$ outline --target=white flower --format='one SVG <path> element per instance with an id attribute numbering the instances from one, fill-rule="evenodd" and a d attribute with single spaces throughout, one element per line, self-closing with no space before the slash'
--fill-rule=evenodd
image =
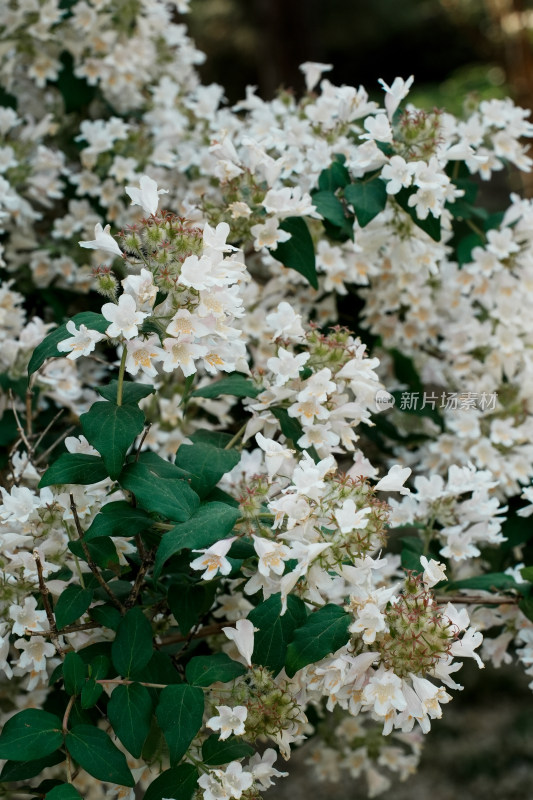
<path id="1" fill-rule="evenodd" d="M 13 621 L 12 633 L 19 636 L 24 636 L 28 630 L 35 631 L 44 630 L 46 627 L 46 612 L 43 610 L 37 610 L 37 600 L 31 595 L 25 598 L 23 606 L 14 604 L 9 607 L 9 615 Z"/>
<path id="2" fill-rule="evenodd" d="M 46 669 L 46 659 L 52 657 L 55 653 L 55 649 L 54 645 L 48 642 L 41 636 L 32 636 L 30 640 L 20 639 L 16 640 L 14 644 L 16 648 L 22 651 L 18 660 L 17 665 L 20 669 L 25 669 L 29 672 L 34 671 L 42 671 Z"/>
<path id="3" fill-rule="evenodd" d="M 307 91 L 312 92 L 321 77 L 323 73 L 333 70 L 333 65 L 319 62 L 304 62 L 299 67 L 300 71 L 304 74 Z"/>
<path id="4" fill-rule="evenodd" d="M 431 588 L 442 581 L 446 580 L 445 565 L 433 559 L 428 560 L 425 556 L 421 555 L 420 561 L 424 569 L 423 576 L 423 581 L 427 588 Z"/>
<path id="5" fill-rule="evenodd" d="M 140 188 L 129 186 L 125 186 L 125 191 L 131 200 L 131 205 L 140 205 L 147 214 L 151 215 L 155 215 L 157 211 L 159 202 L 159 195 L 168 193 L 168 190 L 158 189 L 156 181 L 144 174 L 140 179 Z"/>
<path id="6" fill-rule="evenodd" d="M 154 336 L 150 336 L 147 340 L 133 339 L 128 341 L 126 361 L 125 367 L 129 374 L 135 375 L 140 371 L 150 377 L 155 377 L 157 373 L 154 363 L 162 360 L 164 356 L 164 352 L 162 348 L 158 346 L 158 339 Z"/>
<path id="7" fill-rule="evenodd" d="M 154 283 L 152 273 L 143 267 L 139 275 L 128 275 L 125 279 L 121 281 L 124 291 L 129 294 L 134 298 L 137 307 L 142 311 L 150 312 L 157 295 L 157 287 Z"/>
<path id="8" fill-rule="evenodd" d="M 310 353 L 304 352 L 296 355 L 287 350 L 282 347 L 278 347 L 277 357 L 271 357 L 267 362 L 267 366 L 275 376 L 274 386 L 283 386 L 289 379 L 298 378 L 301 370 L 310 357 Z"/>
<path id="9" fill-rule="evenodd" d="M 234 642 L 235 645 L 248 666 L 251 666 L 251 660 L 254 647 L 254 635 L 255 629 L 251 621 L 247 619 L 241 619 L 236 622 L 235 627 L 226 627 L 222 628 L 227 638 Z"/>
<path id="10" fill-rule="evenodd" d="M 259 557 L 258 566 L 258 571 L 267 578 L 272 571 L 278 575 L 282 575 L 284 571 L 285 561 L 291 557 L 290 550 L 286 545 L 256 536 L 252 535 L 254 542 L 254 549 Z"/>
<path id="11" fill-rule="evenodd" d="M 106 334 L 110 337 L 117 337 L 122 336 L 126 339 L 131 339 L 138 336 L 138 327 L 148 315 L 146 312 L 137 310 L 135 301 L 130 294 L 122 294 L 117 304 L 113 303 L 107 303 L 102 306 L 102 315 L 112 324 L 106 329 Z"/>
<path id="12" fill-rule="evenodd" d="M 203 357 L 208 354 L 208 347 L 183 339 L 178 339 L 169 337 L 164 340 L 163 370 L 166 372 L 171 372 L 179 366 L 186 378 L 196 372 L 195 360 Z"/>
<path id="13" fill-rule="evenodd" d="M 204 554 L 190 563 L 190 568 L 198 570 L 205 570 L 202 576 L 202 580 L 210 580 L 216 576 L 219 572 L 223 575 L 228 575 L 231 571 L 231 564 L 225 557 L 229 550 L 233 541 L 236 537 L 220 540 L 208 548 L 202 549 L 194 549 L 193 552 Z"/>
<path id="14" fill-rule="evenodd" d="M 264 223 L 253 225 L 250 230 L 254 238 L 254 248 L 259 251 L 263 246 L 273 250 L 277 249 L 278 244 L 287 241 L 291 238 L 291 234 L 279 227 L 279 223 L 277 217 L 270 217 Z"/>
<path id="15" fill-rule="evenodd" d="M 403 485 L 410 475 L 412 471 L 410 468 L 403 468 L 398 465 L 394 465 L 390 469 L 387 475 L 382 478 L 375 486 L 376 490 L 393 492 L 397 491 L 401 494 L 409 494 L 410 492 L 409 488 L 404 488 Z"/>
<path id="16" fill-rule="evenodd" d="M 248 766 L 252 773 L 254 781 L 261 790 L 266 790 L 273 784 L 272 777 L 284 777 L 289 774 L 286 772 L 280 772 L 273 767 L 274 762 L 276 761 L 277 755 L 276 751 L 272 748 L 268 748 L 264 752 L 262 756 L 258 753 L 249 759 Z"/>
<path id="17" fill-rule="evenodd" d="M 74 322 L 71 320 L 66 323 L 66 330 L 71 334 L 71 338 L 65 339 L 61 341 L 57 344 L 57 348 L 60 352 L 64 352 L 68 353 L 67 358 L 73 360 L 81 356 L 88 355 L 95 350 L 96 343 L 106 338 L 105 335 L 94 330 L 88 329 L 86 325 L 81 324 L 78 331 Z"/>
<path id="18" fill-rule="evenodd" d="M 391 119 L 402 100 L 406 97 L 414 80 L 414 76 L 410 76 L 406 81 L 400 77 L 396 77 L 394 81 L 390 87 L 381 79 L 378 81 L 381 85 L 386 93 L 385 100 L 385 105 L 389 119 Z"/>
<path id="19" fill-rule="evenodd" d="M 243 792 L 250 788 L 253 782 L 253 777 L 251 773 L 244 771 L 241 764 L 237 761 L 233 761 L 228 766 L 223 776 L 223 783 L 230 791 L 231 795 L 235 800 L 239 800 Z"/>
<path id="20" fill-rule="evenodd" d="M 334 515 L 339 525 L 341 533 L 348 533 L 354 530 L 361 530 L 366 528 L 368 524 L 368 516 L 371 512 L 371 508 L 367 507 L 357 510 L 353 499 L 349 498 L 343 502 L 342 507 L 335 510 Z"/>
<path id="21" fill-rule="evenodd" d="M 233 708 L 226 706 L 216 706 L 219 716 L 211 717 L 205 725 L 215 731 L 220 731 L 219 740 L 226 740 L 231 734 L 238 735 L 243 735 L 245 732 L 245 721 L 247 717 L 247 708 L 244 706 L 237 706 Z"/>
<path id="22" fill-rule="evenodd" d="M 265 458 L 269 479 L 271 479 L 281 468 L 286 461 L 291 462 L 294 450 L 287 448 L 271 439 L 265 438 L 261 433 L 257 433 L 255 437 L 258 445 L 265 453 Z"/>
<path id="23" fill-rule="evenodd" d="M 238 250 L 239 249 L 231 245 L 227 244 L 226 240 L 230 232 L 230 228 L 227 222 L 223 222 L 219 223 L 214 230 L 207 221 L 204 226 L 203 237 L 204 248 L 208 248 L 216 252 L 221 253 Z"/>
<path id="24" fill-rule="evenodd" d="M 364 704 L 372 708 L 375 713 L 380 717 L 385 717 L 395 710 L 402 711 L 407 707 L 407 703 L 402 691 L 402 680 L 391 670 L 386 670 L 381 668 L 370 678 L 363 691 L 362 699 Z"/>
<path id="25" fill-rule="evenodd" d="M 39 507 L 40 503 L 39 499 L 28 487 L 20 487 L 14 486 L 9 494 L 4 487 L 0 487 L 0 491 L 2 495 L 3 504 L 0 508 L 0 517 L 5 521 L 11 523 L 17 522 L 22 523 L 26 522 L 34 510 Z"/>
<path id="26" fill-rule="evenodd" d="M 122 256 L 123 254 L 114 238 L 110 235 L 110 226 L 108 223 L 103 229 L 101 224 L 97 223 L 95 226 L 95 239 L 87 242 L 79 241 L 78 244 L 83 248 L 99 250 L 103 250 L 113 255 Z"/>
<path id="27" fill-rule="evenodd" d="M 304 331 L 301 322 L 301 315 L 295 313 L 291 305 L 286 302 L 280 302 L 276 311 L 269 314 L 266 318 L 266 322 L 269 329 L 274 330 L 273 338 L 282 337 L 296 339 L 298 340 L 304 336 Z"/>

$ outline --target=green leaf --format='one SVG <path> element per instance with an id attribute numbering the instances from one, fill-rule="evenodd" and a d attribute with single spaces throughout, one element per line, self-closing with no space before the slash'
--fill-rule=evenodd
<path id="1" fill-rule="evenodd" d="M 262 390 L 254 385 L 254 383 L 243 374 L 235 372 L 205 387 L 200 388 L 194 391 L 191 396 L 193 397 L 216 398 L 222 395 L 229 395 L 239 397 L 250 397 L 255 398 Z"/>
<path id="2" fill-rule="evenodd" d="M 66 587 L 59 597 L 55 607 L 55 615 L 57 627 L 59 630 L 71 624 L 80 618 L 88 609 L 92 601 L 93 594 L 92 590 L 84 589 L 77 585 L 73 584 Z"/>
<path id="3" fill-rule="evenodd" d="M 88 773 L 99 780 L 131 787 L 135 786 L 135 781 L 127 765 L 126 757 L 112 742 L 103 730 L 89 725 L 75 725 L 66 737 L 66 747 L 73 759 Z"/>
<path id="4" fill-rule="evenodd" d="M 119 624 L 116 637 L 112 644 L 112 661 L 119 674 L 126 678 L 130 676 L 133 671 L 141 669 L 148 664 L 152 656 L 153 649 L 152 630 L 150 623 L 139 607 L 134 607 L 128 611 Z"/>
<path id="5" fill-rule="evenodd" d="M 316 463 L 321 460 L 314 447 L 303 448 L 298 444 L 298 440 L 302 437 L 304 433 L 302 427 L 297 419 L 289 416 L 287 409 L 279 407 L 273 407 L 268 410 L 279 420 L 281 430 L 285 437 L 301 452 L 305 451 L 309 453 Z"/>
<path id="6" fill-rule="evenodd" d="M 117 570 L 119 565 L 119 560 L 115 546 L 109 537 L 101 537 L 88 543 L 87 547 L 92 560 L 102 569 L 108 569 Z M 77 558 L 87 562 L 86 554 L 83 549 L 81 541 L 68 541 L 68 549 L 75 554 Z"/>
<path id="7" fill-rule="evenodd" d="M 485 590 L 489 591 L 496 590 L 517 589 L 521 588 L 510 575 L 503 573 L 496 572 L 489 573 L 447 583 L 445 587 L 443 587 L 446 591 L 460 589 L 464 589 Z"/>
<path id="8" fill-rule="evenodd" d="M 139 433 L 143 430 L 145 417 L 143 412 L 136 405 L 122 405 L 118 406 L 111 402 L 101 401 L 93 404 L 87 413 L 81 415 L 80 422 L 85 436 L 89 442 L 100 454 L 110 477 L 114 480 L 119 477 L 127 451 Z"/>
<path id="9" fill-rule="evenodd" d="M 213 604 L 217 586 L 215 581 L 190 584 L 181 583 L 172 585 L 168 593 L 168 604 L 172 613 L 177 621 L 182 634 L 187 634 L 193 626 L 199 623 L 202 618 L 209 610 Z"/>
<path id="10" fill-rule="evenodd" d="M 423 571 L 420 560 L 420 556 L 424 555 L 424 544 L 419 537 L 414 536 L 412 537 L 405 537 L 401 539 L 402 546 L 401 557 L 401 565 L 404 569 L 419 573 Z"/>
<path id="11" fill-rule="evenodd" d="M 327 656 L 347 643 L 350 637 L 348 629 L 353 617 L 334 604 L 328 604 L 308 616 L 305 624 L 295 630 L 293 640 L 288 646 L 286 662 L 286 673 L 291 678 L 298 670 Z"/>
<path id="12" fill-rule="evenodd" d="M 123 381 L 122 402 L 123 405 L 132 404 L 137 405 L 140 400 L 155 392 L 155 388 L 151 385 L 141 384 L 127 381 Z M 98 393 L 107 400 L 116 404 L 118 385 L 118 380 L 114 379 L 109 384 L 97 388 Z"/>
<path id="13" fill-rule="evenodd" d="M 144 800 L 189 800 L 197 788 L 198 772 L 192 764 L 184 764 L 177 767 L 166 770 L 151 783 L 144 795 Z"/>
<path id="14" fill-rule="evenodd" d="M 254 754 L 254 748 L 250 745 L 234 737 L 221 741 L 219 739 L 218 734 L 213 734 L 203 743 L 202 750 L 202 757 L 205 764 L 214 766 L 227 764 L 231 761 L 250 756 Z"/>
<path id="15" fill-rule="evenodd" d="M 186 677 L 188 682 L 192 685 L 202 687 L 207 687 L 217 682 L 226 683 L 246 673 L 246 667 L 240 663 L 233 660 L 225 653 L 217 653 L 209 656 L 197 656 L 192 658 L 188 663 L 186 667 Z"/>
<path id="16" fill-rule="evenodd" d="M 419 219 L 414 208 L 408 204 L 409 197 L 417 190 L 410 188 L 403 189 L 394 196 L 394 198 L 398 204 L 411 218 L 416 225 L 430 236 L 435 241 L 440 241 L 441 237 L 441 224 L 439 218 L 435 218 L 432 214 L 428 214 L 427 218 L 423 220 Z"/>
<path id="17" fill-rule="evenodd" d="M 40 343 L 34 351 L 29 362 L 28 369 L 28 375 L 32 375 L 35 371 L 39 369 L 46 359 L 54 357 L 65 357 L 66 353 L 57 351 L 57 344 L 66 339 L 71 338 L 71 334 L 66 329 L 66 323 L 64 323 L 46 336 L 44 340 Z M 82 323 L 89 329 L 104 333 L 109 326 L 109 322 L 100 314 L 88 311 L 77 314 L 72 318 L 78 329 Z"/>
<path id="18" fill-rule="evenodd" d="M 79 655 L 75 652 L 70 652 L 65 655 L 63 666 L 63 675 L 65 690 L 69 695 L 76 695 L 80 694 L 85 684 L 86 678 L 88 674 L 88 670 L 87 666 Z"/>
<path id="19" fill-rule="evenodd" d="M 169 750 L 171 764 L 178 762 L 183 756 L 202 725 L 204 706 L 204 695 L 201 689 L 184 684 L 169 686 L 162 690 L 156 712 L 157 720 L 164 734 Z"/>
<path id="20" fill-rule="evenodd" d="M 62 784 L 62 785 L 54 787 L 51 791 L 46 793 L 45 800 L 80 800 L 81 794 L 76 790 L 72 784 Z"/>
<path id="21" fill-rule="evenodd" d="M 104 604 L 93 607 L 90 611 L 90 617 L 104 627 L 106 627 L 116 631 L 122 618 L 118 609 L 110 604 Z"/>
<path id="22" fill-rule="evenodd" d="M 521 577 L 526 581 L 533 582 L 533 568 L 532 566 L 528 566 L 521 569 L 520 572 Z"/>
<path id="23" fill-rule="evenodd" d="M 323 170 L 320 174 L 318 181 L 318 186 L 320 191 L 334 191 L 347 185 L 350 181 L 350 174 L 343 164 L 344 156 L 337 156 L 337 160 L 333 161 L 330 167 Z"/>
<path id="24" fill-rule="evenodd" d="M 103 685 L 96 683 L 95 678 L 89 677 L 82 688 L 80 701 L 82 709 L 88 709 L 94 707 L 98 701 L 104 690 Z"/>
<path id="25" fill-rule="evenodd" d="M 533 598 L 529 597 L 528 598 L 524 598 L 520 600 L 518 605 L 520 610 L 530 621 L 533 621 Z"/>
<path id="26" fill-rule="evenodd" d="M 258 630 L 254 637 L 254 650 L 252 658 L 252 663 L 267 667 L 276 675 L 284 666 L 289 642 L 291 641 L 295 630 L 304 625 L 307 619 L 307 613 L 304 601 L 290 594 L 287 599 L 287 610 L 281 617 L 281 594 L 277 593 L 271 596 L 248 614 L 248 618 Z"/>
<path id="27" fill-rule="evenodd" d="M 345 187 L 344 192 L 345 199 L 353 206 L 356 216 L 360 226 L 364 227 L 385 209 L 388 198 L 384 181 L 377 175 L 368 179 L 361 179 Z"/>
<path id="28" fill-rule="evenodd" d="M 71 484 L 87 485 L 97 483 L 108 477 L 108 471 L 101 457 L 78 453 L 64 453 L 46 470 L 37 488 L 43 488 L 50 485 Z"/>
<path id="29" fill-rule="evenodd" d="M 353 216 L 350 220 L 341 201 L 333 192 L 325 191 L 321 191 L 313 194 L 312 199 L 313 204 L 319 213 L 328 221 L 338 228 L 349 237 L 353 238 Z"/>
<path id="30" fill-rule="evenodd" d="M 134 536 L 152 526 L 154 521 L 145 511 L 132 507 L 127 501 L 116 501 L 104 505 L 84 534 L 84 540 L 87 542 L 100 537 L 115 536 Z"/>
<path id="31" fill-rule="evenodd" d="M 36 776 L 46 768 L 60 763 L 65 760 L 65 755 L 59 750 L 44 757 L 33 760 L 23 761 L 7 761 L 4 765 L 0 774 L 0 782 L 27 780 Z"/>
<path id="32" fill-rule="evenodd" d="M 176 522 L 186 522 L 199 506 L 199 496 L 193 491 L 186 481 L 181 478 L 167 477 L 161 475 L 158 469 L 140 461 L 127 465 L 120 477 L 120 484 L 135 495 L 138 504 L 147 511 L 154 511 Z M 179 473 L 183 472 L 175 467 L 173 468 Z M 167 464 L 170 468 L 175 465 Z"/>
<path id="33" fill-rule="evenodd" d="M 175 461 L 176 466 L 188 472 L 191 476 L 190 486 L 202 498 L 214 488 L 224 474 L 230 471 L 239 463 L 241 456 L 237 450 L 226 450 L 204 443 L 195 443 L 191 445 L 182 444 L 178 449 Z"/>
<path id="34" fill-rule="evenodd" d="M 237 520 L 241 517 L 240 510 L 219 502 L 204 503 L 188 521 L 178 525 L 163 535 L 157 553 L 154 566 L 154 576 L 158 577 L 165 562 L 173 555 L 183 549 L 203 549 L 209 547 L 217 541 L 226 538 L 231 532 Z"/>
<path id="35" fill-rule="evenodd" d="M 280 229 L 290 233 L 291 237 L 287 242 L 278 243 L 277 248 L 270 251 L 271 255 L 286 267 L 291 268 L 303 275 L 314 289 L 318 289 L 318 282 L 313 241 L 306 223 L 302 217 L 288 217 L 280 223 Z"/>
<path id="36" fill-rule="evenodd" d="M 107 716 L 118 738 L 135 759 L 141 756 L 143 745 L 149 733 L 152 713 L 152 702 L 148 690 L 140 684 L 134 683 L 129 685 L 119 685 L 113 691 L 107 707 Z"/>
<path id="37" fill-rule="evenodd" d="M 63 744 L 62 722 L 56 715 L 37 709 L 26 709 L 16 714 L 7 721 L 0 736 L 0 758 L 18 761 L 26 761 L 40 759 L 56 751 Z"/>

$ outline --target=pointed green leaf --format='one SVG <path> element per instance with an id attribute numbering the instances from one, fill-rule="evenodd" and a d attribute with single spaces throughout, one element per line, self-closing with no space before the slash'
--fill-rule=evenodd
<path id="1" fill-rule="evenodd" d="M 292 235 L 289 240 L 278 244 L 276 249 L 270 251 L 271 255 L 286 267 L 291 268 L 303 275 L 314 289 L 318 289 L 318 281 L 314 247 L 312 238 L 306 223 L 302 217 L 288 217 L 280 223 L 280 228 Z"/>
<path id="2" fill-rule="evenodd" d="M 341 201 L 333 192 L 325 191 L 313 192 L 312 199 L 313 204 L 322 217 L 333 225 L 340 229 L 347 236 L 353 237 L 353 216 L 349 218 Z"/>
<path id="3" fill-rule="evenodd" d="M 63 453 L 45 472 L 39 484 L 39 489 L 50 485 L 73 484 L 87 485 L 100 482 L 108 477 L 108 471 L 101 457 L 78 453 Z"/>
<path id="4" fill-rule="evenodd" d="M 152 526 L 154 520 L 142 509 L 135 508 L 125 501 L 116 501 L 104 505 L 84 534 L 84 540 L 87 542 L 103 536 L 134 536 Z"/>
<path id="5" fill-rule="evenodd" d="M 336 156 L 336 160 L 332 162 L 331 166 L 321 172 L 318 181 L 318 186 L 320 191 L 328 191 L 333 192 L 339 188 L 344 188 L 350 181 L 350 175 L 343 163 L 345 156 Z"/>
<path id="6" fill-rule="evenodd" d="M 334 604 L 328 604 L 309 615 L 305 623 L 294 631 L 293 640 L 288 646 L 286 662 L 286 673 L 291 678 L 298 670 L 327 656 L 347 643 L 350 637 L 348 629 L 353 617 Z"/>
<path id="7" fill-rule="evenodd" d="M 45 800 L 79 800 L 82 796 L 74 787 L 72 784 L 64 784 L 55 787 L 45 794 Z"/>
<path id="8" fill-rule="evenodd" d="M 417 190 L 411 188 L 403 189 L 394 196 L 394 198 L 398 204 L 411 218 L 416 225 L 425 232 L 435 241 L 440 241 L 441 237 L 441 226 L 440 219 L 435 217 L 430 213 L 423 221 L 417 216 L 415 208 L 409 205 L 409 198 Z"/>
<path id="9" fill-rule="evenodd" d="M 223 765 L 235 760 L 253 755 L 255 751 L 252 746 L 234 737 L 221 741 L 219 739 L 218 734 L 213 734 L 203 743 L 202 750 L 202 755 L 204 763 L 211 766 Z"/>
<path id="10" fill-rule="evenodd" d="M 82 709 L 88 709 L 94 707 L 100 698 L 105 688 L 100 684 L 98 684 L 94 678 L 90 677 L 86 681 L 81 691 L 81 696 L 80 700 Z"/>
<path id="11" fill-rule="evenodd" d="M 39 759 L 51 754 L 63 744 L 62 722 L 57 716 L 43 710 L 35 709 L 26 709 L 16 714 L 7 721 L 0 736 L 0 758 L 18 761 L 25 761 Z"/>
<path id="12" fill-rule="evenodd" d="M 28 367 L 28 375 L 32 375 L 43 364 L 46 359 L 53 357 L 65 357 L 66 353 L 57 350 L 57 344 L 66 339 L 71 338 L 71 334 L 66 330 L 66 322 L 47 335 L 43 341 L 39 344 L 32 354 Z M 72 320 L 78 328 L 82 323 L 89 329 L 104 333 L 109 326 L 109 321 L 105 319 L 102 315 L 90 311 L 88 312 L 82 312 L 74 316 Z"/>
<path id="13" fill-rule="evenodd" d="M 109 569 L 117 571 L 119 566 L 119 559 L 113 541 L 108 537 L 101 537 L 88 543 L 87 548 L 92 559 L 101 569 Z M 80 560 L 87 561 L 87 557 L 80 541 L 69 541 L 68 546 L 69 550 L 75 554 Z"/>
<path id="14" fill-rule="evenodd" d="M 126 678 L 130 676 L 133 671 L 142 669 L 151 659 L 153 650 L 152 629 L 150 623 L 139 607 L 134 607 L 126 613 L 118 627 L 116 638 L 112 644 L 112 657 L 113 663 L 119 674 Z"/>
<path id="15" fill-rule="evenodd" d="M 179 761 L 183 756 L 202 725 L 204 706 L 204 695 L 201 689 L 184 684 L 169 686 L 162 690 L 156 712 L 157 720 L 164 734 L 169 750 L 171 763 L 173 764 Z"/>
<path id="16" fill-rule="evenodd" d="M 154 393 L 155 389 L 152 385 L 143 384 L 126 381 L 124 381 L 122 392 L 122 404 L 132 404 L 137 405 L 140 400 Z M 109 384 L 97 388 L 98 393 L 106 400 L 116 404 L 118 385 L 118 380 L 114 379 Z"/>
<path id="17" fill-rule="evenodd" d="M 284 666 L 287 652 L 287 648 L 295 630 L 305 624 L 307 617 L 307 613 L 304 601 L 290 594 L 287 599 L 287 610 L 282 617 L 281 612 L 282 608 L 281 593 L 276 593 L 255 608 L 248 614 L 248 618 L 258 630 L 254 636 L 254 649 L 252 659 L 252 663 L 267 667 L 276 675 Z"/>
<path id="18" fill-rule="evenodd" d="M 262 390 L 254 385 L 252 381 L 243 374 L 235 372 L 212 383 L 205 387 L 199 388 L 192 393 L 192 397 L 216 398 L 222 395 L 229 395 L 239 397 L 251 397 L 255 398 Z"/>
<path id="19" fill-rule="evenodd" d="M 157 553 L 154 568 L 154 576 L 158 576 L 164 564 L 170 557 L 184 548 L 193 549 L 203 549 L 228 536 L 241 515 L 240 510 L 219 502 L 213 502 L 202 505 L 198 510 L 188 521 L 176 526 L 163 535 Z"/>
<path id="20" fill-rule="evenodd" d="M 84 686 L 88 672 L 87 666 L 79 655 L 75 652 L 70 652 L 65 655 L 63 666 L 63 675 L 65 690 L 69 695 L 76 695 L 80 694 Z"/>
<path id="21" fill-rule="evenodd" d="M 80 618 L 88 609 L 92 601 L 93 594 L 92 590 L 84 589 L 77 585 L 73 584 L 66 587 L 59 597 L 55 607 L 55 615 L 57 627 L 59 630 L 71 624 Z"/>
<path id="22" fill-rule="evenodd" d="M 93 404 L 87 413 L 81 415 L 80 421 L 84 434 L 88 441 L 100 454 L 110 477 L 114 480 L 120 475 L 127 451 L 139 433 L 143 430 L 145 417 L 143 412 L 135 405 L 122 405 L 118 406 L 111 402 L 101 401 Z"/>
<path id="23" fill-rule="evenodd" d="M 188 472 L 191 477 L 190 486 L 202 498 L 214 488 L 224 474 L 232 470 L 240 461 L 240 453 L 236 450 L 225 450 L 206 443 L 197 442 L 191 445 L 182 444 L 178 449 L 175 461 L 176 466 Z"/>
<path id="24" fill-rule="evenodd" d="M 107 627 L 116 631 L 122 618 L 118 609 L 113 605 L 105 603 L 101 605 L 95 606 L 90 610 L 90 617 L 104 627 Z"/>
<path id="25" fill-rule="evenodd" d="M 116 735 L 128 751 L 136 758 L 140 758 L 144 743 L 149 733 L 152 713 L 152 702 L 148 690 L 140 684 L 135 683 L 128 685 L 119 685 L 113 691 L 107 707 L 107 715 Z"/>
<path id="26" fill-rule="evenodd" d="M 385 182 L 378 175 L 372 178 L 359 180 L 345 187 L 344 192 L 345 199 L 353 206 L 356 216 L 360 226 L 364 227 L 380 213 L 385 209 L 387 202 L 387 195 Z"/>
<path id="27" fill-rule="evenodd" d="M 65 760 L 65 756 L 61 751 L 57 751 L 46 756 L 34 760 L 22 761 L 7 761 L 4 765 L 0 774 L 0 782 L 7 782 L 25 780 L 35 777 L 46 768 L 60 763 Z"/>
<path id="28" fill-rule="evenodd" d="M 113 743 L 104 731 L 91 725 L 75 725 L 67 735 L 65 742 L 68 751 L 74 760 L 88 773 L 99 780 L 131 787 L 135 786 L 135 781 L 127 765 L 126 757 Z"/>
<path id="29" fill-rule="evenodd" d="M 213 604 L 216 587 L 215 581 L 192 584 L 185 584 L 173 585 L 170 589 L 168 595 L 168 603 L 171 611 L 178 623 L 182 634 L 187 634 L 193 626 L 199 623 L 202 618 L 209 610 Z"/>
<path id="30" fill-rule="evenodd" d="M 217 653 L 209 656 L 197 656 L 192 658 L 188 663 L 186 667 L 186 677 L 188 682 L 192 685 L 203 687 L 207 687 L 217 682 L 226 683 L 246 673 L 247 669 L 243 664 L 233 660 L 225 653 Z"/>
<path id="31" fill-rule="evenodd" d="M 197 787 L 198 774 L 196 768 L 191 764 L 182 764 L 180 766 L 166 770 L 153 781 L 149 786 L 144 796 L 144 800 L 190 800 Z"/>
<path id="32" fill-rule="evenodd" d="M 138 505 L 148 511 L 155 511 L 168 518 L 177 522 L 183 522 L 190 518 L 199 505 L 198 495 L 193 491 L 186 481 L 181 478 L 165 477 L 160 474 L 158 470 L 147 464 L 140 461 L 127 465 L 120 477 L 120 482 L 124 488 L 130 491 L 135 495 Z M 180 474 L 179 468 L 173 467 Z M 169 469 L 174 465 L 168 464 Z"/>

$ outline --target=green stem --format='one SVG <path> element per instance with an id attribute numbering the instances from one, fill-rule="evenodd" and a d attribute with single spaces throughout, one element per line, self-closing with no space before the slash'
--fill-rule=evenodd
<path id="1" fill-rule="evenodd" d="M 246 422 L 241 428 L 235 435 L 227 444 L 224 448 L 224 450 L 229 450 L 240 440 L 243 435 L 247 426 Z"/>
<path id="2" fill-rule="evenodd" d="M 127 355 L 127 347 L 125 343 L 124 345 L 119 370 L 117 392 L 117 405 L 122 406 L 123 385 L 124 379 L 125 366 Z"/>

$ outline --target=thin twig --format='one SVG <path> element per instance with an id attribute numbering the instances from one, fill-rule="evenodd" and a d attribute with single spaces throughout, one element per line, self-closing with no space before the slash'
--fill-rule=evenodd
<path id="1" fill-rule="evenodd" d="M 144 582 L 144 579 L 149 568 L 152 565 L 154 557 L 153 551 L 147 553 L 145 549 L 140 535 L 136 535 L 136 540 L 138 551 L 142 561 L 137 574 L 134 584 L 130 593 L 124 604 L 126 609 L 134 606 L 136 602 Z"/>
<path id="2" fill-rule="evenodd" d="M 32 404 L 33 392 L 31 388 L 31 382 L 30 382 L 26 391 L 25 399 L 26 413 L 26 431 L 28 439 L 31 439 L 33 435 L 33 411 Z"/>
<path id="3" fill-rule="evenodd" d="M 63 635 L 80 631 L 88 630 L 101 627 L 100 623 L 92 622 L 82 623 L 65 627 L 60 630 L 60 634 Z M 32 636 L 38 636 L 51 637 L 53 633 L 51 630 L 37 631 L 26 630 L 25 635 Z"/>
<path id="4" fill-rule="evenodd" d="M 148 423 L 145 427 L 138 445 L 136 453 L 135 461 L 138 462 L 138 461 L 142 447 L 153 423 Z"/>
<path id="5" fill-rule="evenodd" d="M 11 389 L 9 389 L 9 395 L 11 406 L 14 416 L 17 428 L 17 431 L 22 441 L 26 447 L 31 460 L 33 453 L 33 448 L 28 439 L 20 420 L 15 404 L 15 399 L 13 393 Z"/>
<path id="6" fill-rule="evenodd" d="M 75 430 L 75 426 L 70 426 L 66 431 L 62 433 L 58 439 L 48 447 L 46 451 L 39 455 L 33 464 L 37 465 L 46 460 L 46 459 L 55 448 L 71 433 Z"/>
<path id="7" fill-rule="evenodd" d="M 102 685 L 107 684 L 120 685 L 124 685 L 139 684 L 149 688 L 166 688 L 168 684 L 161 684 L 138 681 L 134 681 L 125 679 L 99 679 L 94 682 Z"/>
<path id="8" fill-rule="evenodd" d="M 61 415 L 64 413 L 65 409 L 61 409 L 54 417 L 38 437 L 34 445 L 34 449 L 37 449 L 44 437 L 48 432 L 55 424 Z"/>
<path id="9" fill-rule="evenodd" d="M 97 566 L 93 560 L 88 547 L 84 539 L 84 532 L 80 523 L 74 498 L 70 493 L 70 507 L 72 512 L 75 525 L 87 563 L 91 571 L 102 588 L 106 593 L 115 607 L 124 615 L 125 608 L 110 588 L 102 576 Z"/>
<path id="10" fill-rule="evenodd" d="M 488 597 L 476 595 L 445 595 L 436 596 L 436 601 L 439 603 L 448 603 L 446 602 L 474 605 L 493 605 L 518 604 L 522 598 L 521 597 L 501 596 Z"/>
<path id="11" fill-rule="evenodd" d="M 49 626 L 49 637 L 54 645 L 58 654 L 62 657 L 64 652 L 59 642 L 58 632 L 55 619 L 49 599 L 50 592 L 44 580 L 42 565 L 38 551 L 34 549 L 33 556 L 36 564 L 38 577 L 39 587 Z"/>
<path id="12" fill-rule="evenodd" d="M 228 442 L 224 448 L 224 450 L 230 450 L 239 439 L 241 438 L 245 431 L 247 426 L 246 422 L 239 430 L 232 439 Z"/>
<path id="13" fill-rule="evenodd" d="M 182 642 L 186 642 L 193 639 L 206 638 L 206 637 L 220 633 L 223 627 L 230 627 L 227 622 L 221 622 L 219 623 L 214 623 L 208 626 L 203 627 L 201 630 L 191 636 L 190 634 L 185 635 L 181 634 L 174 634 L 160 638 L 160 644 L 165 645 Z"/>

